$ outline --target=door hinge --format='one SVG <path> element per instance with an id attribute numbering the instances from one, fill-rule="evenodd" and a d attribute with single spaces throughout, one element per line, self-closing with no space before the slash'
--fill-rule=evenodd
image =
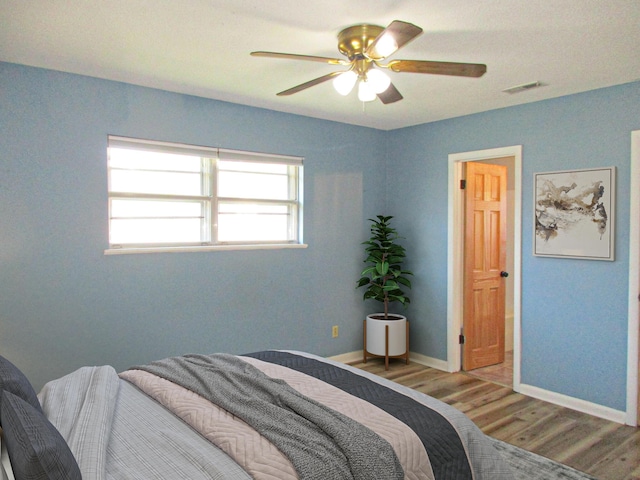
<path id="1" fill-rule="evenodd" d="M 460 189 L 465 189 L 466 187 L 466 180 L 462 179 L 461 181 L 460 179 Z"/>
<path id="2" fill-rule="evenodd" d="M 465 336 L 462 334 L 460 334 L 459 337 L 459 344 L 461 344 L 461 345 L 465 343 Z"/>

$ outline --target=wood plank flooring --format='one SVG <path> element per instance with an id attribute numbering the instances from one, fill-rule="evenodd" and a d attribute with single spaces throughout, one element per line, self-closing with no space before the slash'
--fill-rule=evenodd
<path id="1" fill-rule="evenodd" d="M 405 366 L 404 361 L 391 360 L 389 371 L 384 371 L 384 359 L 369 359 L 367 363 L 355 362 L 350 365 L 378 375 L 439 399 L 466 413 L 485 433 L 495 438 L 570 466 L 604 480 L 621 480 L 640 479 L 640 429 L 615 423 L 515 393 L 511 388 L 479 379 L 462 372 L 452 374 L 414 363 Z"/>
<path id="2" fill-rule="evenodd" d="M 505 358 L 503 363 L 475 369 L 467 372 L 473 376 L 486 381 L 499 384 L 503 386 L 512 387 L 513 385 L 514 367 L 513 369 L 514 356 L 513 351 L 505 352 Z"/>

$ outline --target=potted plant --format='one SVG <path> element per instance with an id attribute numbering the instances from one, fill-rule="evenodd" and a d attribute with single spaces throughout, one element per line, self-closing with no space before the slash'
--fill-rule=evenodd
<path id="1" fill-rule="evenodd" d="M 411 283 L 408 277 L 412 272 L 402 269 L 402 264 L 406 256 L 406 250 L 396 242 L 400 237 L 395 229 L 390 226 L 390 220 L 394 217 L 378 215 L 376 220 L 371 218 L 371 238 L 363 243 L 367 257 L 364 261 L 367 265 L 357 283 L 357 288 L 366 287 L 363 298 L 377 300 L 383 304 L 384 312 L 368 315 L 364 323 L 364 359 L 365 363 L 368 354 L 375 356 L 384 356 L 387 369 L 389 357 L 404 357 L 407 364 L 409 355 L 408 340 L 408 321 L 403 315 L 389 313 L 389 303 L 398 302 L 406 306 L 410 301 L 403 288 L 411 288 Z"/>

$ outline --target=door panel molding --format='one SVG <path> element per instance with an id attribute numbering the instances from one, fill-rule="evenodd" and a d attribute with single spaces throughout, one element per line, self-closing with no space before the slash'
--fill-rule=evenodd
<path id="1" fill-rule="evenodd" d="M 461 367 L 461 347 L 459 343 L 459 336 L 462 324 L 462 312 L 464 261 L 463 263 L 464 241 L 464 196 L 459 187 L 463 172 L 463 162 L 482 161 L 490 164 L 492 159 L 514 157 L 512 176 L 514 184 L 514 219 L 512 228 L 514 248 L 513 252 L 514 258 L 513 272 L 509 272 L 514 285 L 513 313 L 514 317 L 514 390 L 518 392 L 520 387 L 521 347 L 521 298 L 522 210 L 521 200 L 522 194 L 522 144 L 507 147 L 450 154 L 448 158 L 448 229 L 447 290 L 448 294 L 447 307 L 447 365 L 450 372 L 460 371 Z"/>

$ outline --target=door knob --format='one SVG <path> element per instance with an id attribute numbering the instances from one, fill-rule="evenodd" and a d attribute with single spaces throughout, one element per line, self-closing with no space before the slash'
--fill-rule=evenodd
<path id="1" fill-rule="evenodd" d="M 500 276 L 505 278 L 509 276 L 509 273 L 505 271 L 501 271 L 500 274 Z"/>

